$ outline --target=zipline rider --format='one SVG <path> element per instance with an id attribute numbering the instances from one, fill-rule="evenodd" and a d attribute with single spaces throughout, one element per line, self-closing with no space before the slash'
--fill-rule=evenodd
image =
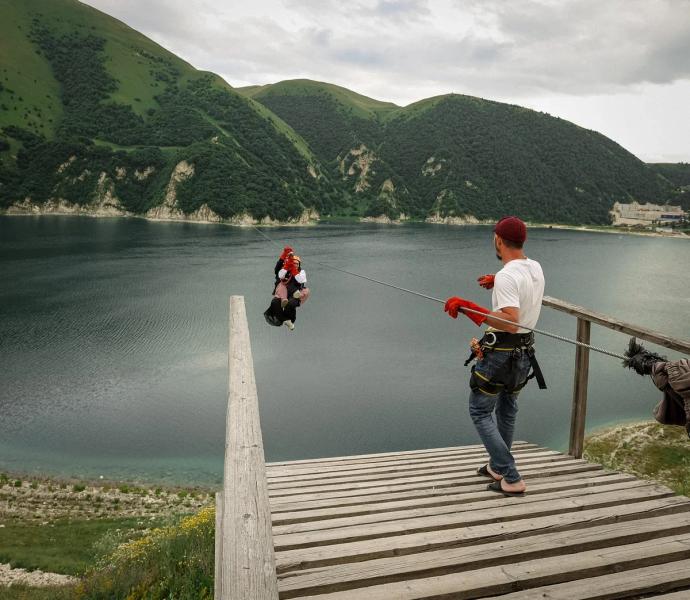
<path id="1" fill-rule="evenodd" d="M 461 311 L 479 326 L 485 322 L 490 326 L 481 340 L 473 340 L 472 347 L 473 352 L 466 364 L 477 358 L 470 380 L 469 413 L 490 458 L 489 463 L 476 471 L 493 480 L 488 489 L 509 496 L 522 496 L 527 488 L 517 469 L 511 449 L 518 406 L 517 396 L 529 379 L 535 376 L 542 390 L 546 387 L 534 354 L 534 334 L 529 330 L 492 319 L 493 316 L 532 328 L 536 326 L 540 313 L 545 284 L 543 272 L 539 263 L 524 256 L 523 247 L 527 237 L 526 223 L 511 215 L 500 220 L 494 228 L 494 240 L 496 256 L 505 266 L 495 275 L 485 275 L 477 279 L 481 287 L 492 290 L 492 311 L 459 297 L 450 297 L 445 304 L 445 311 L 454 319 Z M 465 307 L 482 313 L 466 312 Z"/>

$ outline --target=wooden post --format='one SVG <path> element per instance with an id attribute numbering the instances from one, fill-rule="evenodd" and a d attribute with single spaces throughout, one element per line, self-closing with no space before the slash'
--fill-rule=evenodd
<path id="1" fill-rule="evenodd" d="M 221 600 L 278 600 L 278 591 L 272 530 L 264 454 L 248 325 L 243 296 L 231 296 L 230 301 L 229 342 L 229 391 L 226 430 L 222 525 L 221 572 Z"/>
<path id="2" fill-rule="evenodd" d="M 589 361 L 589 349 L 578 345 L 576 350 L 572 408 L 569 450 L 569 454 L 576 458 L 582 458 L 584 441 L 587 403 L 587 396 Z M 585 319 L 577 317 L 577 340 L 589 344 L 590 342 L 591 322 Z"/>

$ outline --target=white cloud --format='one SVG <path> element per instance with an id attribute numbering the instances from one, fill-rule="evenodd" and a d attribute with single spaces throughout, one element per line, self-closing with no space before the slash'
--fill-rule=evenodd
<path id="1" fill-rule="evenodd" d="M 86 0 L 90 4 L 128 23 L 198 67 L 219 73 L 234 85 L 261 84 L 302 77 L 332 82 L 383 100 L 404 104 L 436 94 L 457 92 L 527 104 L 583 124 L 596 123 L 598 129 L 642 156 L 684 154 L 690 160 L 690 147 L 682 151 L 680 133 L 671 124 L 690 121 L 680 94 L 686 94 L 690 73 L 690 0 L 465 0 L 352 0 L 346 3 L 335 0 L 255 0 L 250 3 L 226 3 L 207 0 L 148 0 L 145 4 L 128 0 Z M 631 114 L 631 133 L 618 126 L 621 110 Z M 669 126 L 665 140 L 671 150 L 664 154 L 657 128 Z M 648 121 L 657 125 L 647 127 L 638 120 L 643 106 Z M 648 96 L 663 104 L 649 106 Z"/>

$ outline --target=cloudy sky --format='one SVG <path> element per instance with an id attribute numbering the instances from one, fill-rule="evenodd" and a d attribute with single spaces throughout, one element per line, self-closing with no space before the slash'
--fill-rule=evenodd
<path id="1" fill-rule="evenodd" d="M 286 79 L 307 78 L 335 83 L 372 97 L 404 105 L 429 96 L 454 92 L 514 103 L 553 114 L 604 133 L 646 161 L 690 161 L 690 0 L 347 0 L 260 0 L 223 2 L 216 0 L 85 0 L 88 4 L 119 18 L 199 68 L 219 73 L 233 86 L 270 83 Z"/>

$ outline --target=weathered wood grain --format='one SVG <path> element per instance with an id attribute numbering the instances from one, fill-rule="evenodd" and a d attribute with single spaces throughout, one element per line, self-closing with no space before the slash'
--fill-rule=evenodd
<path id="1" fill-rule="evenodd" d="M 488 458 L 486 451 L 478 451 L 473 453 L 455 454 L 423 459 L 377 462 L 366 465 L 361 464 L 340 466 L 324 469 L 292 470 L 288 469 L 278 472 L 274 471 L 268 473 L 268 483 L 273 484 L 288 481 L 330 479 L 367 473 L 380 473 L 431 469 L 445 465 L 475 462 L 479 465 L 486 462 Z M 513 450 L 514 456 L 527 458 L 545 452 L 554 453 L 550 449 L 534 447 L 528 448 L 520 447 Z"/>
<path id="2" fill-rule="evenodd" d="M 647 541 L 588 551 L 569 556 L 567 560 L 557 556 L 457 573 L 371 586 L 361 589 L 347 590 L 313 596 L 302 596 L 303 599 L 336 600 L 423 600 L 458 598 L 469 599 L 513 592 L 520 589 L 554 584 L 656 565 L 687 559 L 690 542 L 690 534 L 682 534 Z"/>
<path id="3" fill-rule="evenodd" d="M 473 458 L 441 463 L 420 468 L 384 470 L 361 471 L 354 474 L 345 473 L 338 477 L 324 477 L 318 476 L 300 477 L 281 479 L 281 481 L 269 480 L 268 485 L 271 496 L 280 490 L 298 490 L 302 488 L 319 486 L 324 487 L 346 486 L 355 483 L 361 483 L 372 481 L 399 480 L 406 477 L 427 476 L 434 476 L 463 471 L 474 474 L 477 468 L 488 460 L 483 457 L 479 459 Z M 567 456 L 553 450 L 546 450 L 524 455 L 519 454 L 515 455 L 518 468 L 523 465 L 557 459 L 567 460 Z"/>
<path id="4" fill-rule="evenodd" d="M 301 548 L 314 548 L 320 545 L 329 545 L 368 540 L 375 540 L 379 541 L 388 536 L 410 535 L 425 532 L 440 532 L 445 530 L 559 514 L 590 510 L 596 508 L 629 504 L 670 496 L 674 493 L 664 486 L 652 485 L 641 486 L 596 494 L 576 496 L 568 496 L 564 498 L 523 503 L 514 501 L 506 505 L 488 506 L 485 501 L 459 505 L 456 511 L 448 514 L 420 516 L 418 510 L 413 517 L 382 522 L 359 524 L 357 517 L 345 519 L 348 524 L 335 528 L 312 530 L 296 533 L 274 534 L 274 542 L 276 551 Z"/>
<path id="5" fill-rule="evenodd" d="M 316 502 L 324 506 L 328 505 L 329 500 L 334 506 L 343 501 L 352 501 L 359 502 L 360 497 L 375 494 L 390 494 L 398 492 L 408 493 L 413 492 L 430 491 L 441 494 L 445 488 L 455 487 L 465 485 L 473 485 L 480 482 L 488 482 L 485 478 L 472 473 L 436 479 L 429 478 L 411 483 L 399 483 L 393 484 L 389 482 L 375 487 L 367 487 L 356 489 L 335 490 L 275 496 L 271 496 L 271 504 L 272 510 L 279 510 L 286 506 L 293 506 L 299 502 Z M 601 467 L 582 460 L 572 459 L 542 464 L 528 465 L 520 471 L 524 479 L 529 480 L 530 478 L 569 473 L 573 474 L 603 469 Z"/>
<path id="6" fill-rule="evenodd" d="M 417 465 L 421 466 L 434 462 L 450 461 L 475 457 L 479 459 L 488 455 L 484 447 L 474 448 L 470 451 L 455 451 L 443 452 L 438 454 L 432 453 L 411 457 L 404 456 L 381 459 L 369 459 L 361 461 L 346 461 L 342 463 L 327 463 L 317 466 L 289 466 L 267 467 L 267 476 L 269 481 L 287 477 L 294 477 L 304 474 L 336 474 L 343 471 L 352 471 L 371 470 L 380 468 Z M 534 444 L 521 443 L 512 447 L 512 451 L 516 454 L 525 454 L 531 452 L 549 450 L 548 448 L 542 448 Z"/>
<path id="7" fill-rule="evenodd" d="M 229 346 L 229 388 L 226 430 L 222 521 L 221 578 L 222 598 L 232 600 L 276 600 L 278 596 L 277 581 L 263 446 L 250 340 L 243 296 L 231 296 L 230 301 Z"/>
<path id="8" fill-rule="evenodd" d="M 569 454 L 580 459 L 583 455 L 586 419 L 589 364 L 589 348 L 578 346 L 576 350 L 574 376 L 569 445 Z M 590 344 L 591 323 L 579 317 L 577 323 L 577 340 L 586 344 Z"/>
<path id="9" fill-rule="evenodd" d="M 642 339 L 685 354 L 690 354 L 690 341 L 660 333 L 653 330 L 624 322 L 614 318 L 568 302 L 548 296 L 543 296 L 543 305 L 586 320 L 616 331 Z"/>
<path id="10" fill-rule="evenodd" d="M 365 516 L 415 508 L 436 507 L 466 503 L 484 499 L 494 501 L 498 500 L 495 494 L 486 490 L 487 480 L 481 483 L 463 488 L 447 488 L 456 492 L 441 495 L 431 492 L 424 496 L 399 500 L 391 500 L 384 495 L 373 498 L 370 502 L 326 508 L 319 508 L 289 512 L 273 512 L 272 518 L 275 532 L 276 526 L 313 521 L 318 521 L 349 516 Z M 572 495 L 577 495 L 580 489 L 605 486 L 616 483 L 632 482 L 639 486 L 641 482 L 631 475 L 596 471 L 591 474 L 586 473 L 587 477 L 564 475 L 538 479 L 530 483 L 529 492 L 523 501 L 539 500 L 543 495 L 550 495 L 556 488 L 561 493 L 568 491 Z"/>
<path id="11" fill-rule="evenodd" d="M 511 509 L 515 508 L 515 500 L 485 490 L 481 495 L 477 494 L 466 494 L 474 497 L 474 501 L 460 496 L 457 502 L 438 506 L 416 506 L 412 508 L 393 510 L 365 515 L 351 515 L 338 518 L 323 519 L 283 525 L 274 524 L 273 531 L 274 536 L 326 530 L 356 526 L 377 525 L 387 522 L 421 518 L 443 515 L 455 515 L 463 511 L 489 511 L 493 509 L 504 507 Z M 649 487 L 648 483 L 633 479 L 600 486 L 592 486 L 578 490 L 568 488 L 541 494 L 529 494 L 521 500 L 520 507 L 527 511 L 540 511 L 549 502 L 561 499 L 568 500 L 615 492 L 636 489 L 641 491 Z M 568 503 L 568 508 L 572 509 L 572 504 Z M 553 504 L 552 508 L 556 508 L 558 504 Z"/>
<path id="12" fill-rule="evenodd" d="M 328 593 L 345 589 L 364 588 L 368 586 L 471 570 L 541 558 L 562 555 L 566 561 L 577 553 L 610 546 L 617 546 L 686 533 L 690 533 L 690 512 L 679 514 L 672 520 L 665 516 L 599 526 L 570 532 L 566 537 L 561 533 L 550 533 L 468 547 L 417 554 L 307 570 L 283 575 L 279 581 L 279 587 L 281 598 Z"/>
<path id="13" fill-rule="evenodd" d="M 641 595 L 653 594 L 653 600 L 688 600 L 690 596 L 690 560 L 682 560 L 647 567 L 578 580 L 560 584 L 535 588 L 498 596 L 493 596 L 485 600 L 618 600 L 625 598 L 637 598 Z M 669 593 L 662 593 L 667 590 L 677 590 L 679 587 L 683 590 Z"/>
<path id="14" fill-rule="evenodd" d="M 291 487 L 284 484 L 269 487 L 271 499 L 283 498 L 297 495 L 339 492 L 356 492 L 383 486 L 397 486 L 427 484 L 431 483 L 439 485 L 460 479 L 468 479 L 478 477 L 474 469 L 455 468 L 447 472 L 406 476 L 399 476 L 388 479 L 369 479 L 362 481 L 345 482 L 341 483 L 331 482 L 321 485 L 310 485 Z M 537 465 L 543 466 L 555 463 L 562 464 L 573 464 L 572 457 L 558 453 L 542 456 L 531 459 L 526 459 L 516 464 L 520 471 L 532 469 Z"/>
<path id="15" fill-rule="evenodd" d="M 529 536 L 547 532 L 567 531 L 618 522 L 634 520 L 647 517 L 676 514 L 690 510 L 690 499 L 672 496 L 652 500 L 563 513 L 535 518 L 530 518 L 478 525 L 468 525 L 457 528 L 321 546 L 282 551 L 275 554 L 278 573 L 322 566 L 358 562 L 379 558 L 404 555 L 443 549 L 482 544 L 499 540 Z"/>

